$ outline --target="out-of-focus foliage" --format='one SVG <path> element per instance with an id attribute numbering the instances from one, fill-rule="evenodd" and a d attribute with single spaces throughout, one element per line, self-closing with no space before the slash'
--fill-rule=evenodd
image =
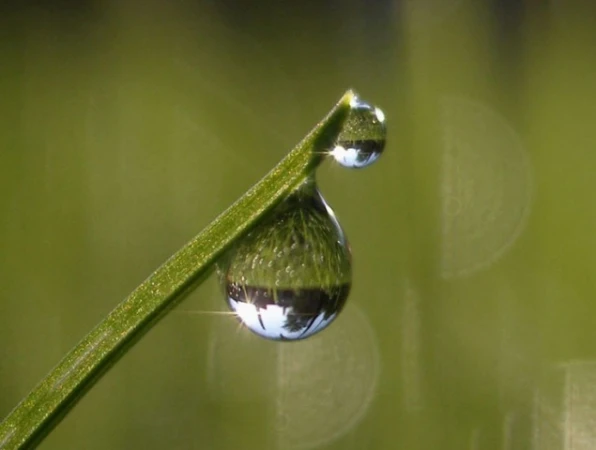
<path id="1" fill-rule="evenodd" d="M 0 416 L 7 414 L 63 354 L 157 266 L 270 169 L 349 86 L 385 110 L 390 134 L 383 159 L 366 171 L 352 172 L 330 165 L 319 172 L 321 188 L 349 236 L 354 257 L 354 285 L 346 312 L 327 330 L 303 343 L 268 343 L 239 328 L 233 318 L 212 312 L 225 310 L 216 279 L 204 285 L 142 340 L 85 398 L 42 445 L 44 449 L 215 448 L 443 449 L 582 449 L 596 446 L 596 363 L 594 315 L 595 217 L 596 75 L 594 11 L 581 2 L 361 1 L 301 2 L 98 1 L 73 5 L 61 2 L 2 10 L 0 49 L 0 207 Z"/>

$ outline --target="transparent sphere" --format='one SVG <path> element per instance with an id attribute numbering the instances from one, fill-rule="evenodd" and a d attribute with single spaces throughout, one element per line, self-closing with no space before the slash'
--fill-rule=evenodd
<path id="1" fill-rule="evenodd" d="M 386 141 L 386 126 L 384 113 L 378 108 L 362 102 L 355 97 L 351 104 L 351 110 L 338 137 L 330 154 L 338 163 L 345 167 L 352 168 L 362 168 L 368 166 L 378 159 L 384 149 Z"/>
<path id="2" fill-rule="evenodd" d="M 220 273 L 227 304 L 247 328 L 264 338 L 278 340 L 291 340 L 304 339 L 324 329 L 335 319 L 347 300 L 351 284 L 351 254 L 346 238 L 332 210 L 325 202 L 315 187 L 296 192 L 277 208 L 267 220 L 249 233 L 229 255 Z"/>

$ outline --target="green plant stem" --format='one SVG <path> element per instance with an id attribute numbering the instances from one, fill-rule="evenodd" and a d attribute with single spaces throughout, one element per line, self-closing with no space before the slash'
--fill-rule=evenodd
<path id="1" fill-rule="evenodd" d="M 113 364 L 145 333 L 210 271 L 222 253 L 254 226 L 275 206 L 310 176 L 323 158 L 322 151 L 330 147 L 337 136 L 348 113 L 354 92 L 348 91 L 326 117 L 267 175 L 229 208 L 153 273 L 121 303 L 78 344 L 63 359 L 6 418 L 0 425 L 0 449 L 31 448 L 40 442 L 60 421 L 76 403 Z"/>

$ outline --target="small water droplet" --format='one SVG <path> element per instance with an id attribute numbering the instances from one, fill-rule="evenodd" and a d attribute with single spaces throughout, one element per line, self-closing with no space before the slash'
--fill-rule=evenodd
<path id="1" fill-rule="evenodd" d="M 359 100 L 356 96 L 351 103 L 351 110 L 341 132 L 330 153 L 336 161 L 344 167 L 355 168 L 363 168 L 377 160 L 384 150 L 386 139 L 386 131 L 385 116 L 382 110 Z"/>
<path id="2" fill-rule="evenodd" d="M 225 261 L 225 266 L 221 268 L 224 290 L 229 307 L 250 330 L 263 337 L 275 340 L 294 340 L 303 339 L 324 329 L 335 319 L 347 300 L 351 285 L 351 257 L 347 240 L 333 212 L 312 184 L 295 192 L 282 204 L 248 237 L 238 244 Z M 298 241 L 310 244 L 296 246 L 290 254 L 285 253 L 285 248 L 291 246 L 287 239 L 289 235 L 296 236 Z M 268 262 L 254 267 L 250 263 L 256 255 Z"/>

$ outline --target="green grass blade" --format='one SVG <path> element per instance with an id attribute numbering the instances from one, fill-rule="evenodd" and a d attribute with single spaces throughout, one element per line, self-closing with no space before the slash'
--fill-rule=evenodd
<path id="1" fill-rule="evenodd" d="M 348 91 L 326 117 L 270 172 L 235 203 L 153 273 L 79 343 L 65 357 L 17 407 L 12 411 L 0 425 L 0 449 L 31 448 L 40 442 L 60 421 L 93 384 L 147 331 L 213 268 L 214 264 L 226 249 L 253 227 L 276 205 L 305 180 L 315 169 L 322 159 L 321 151 L 330 147 L 337 136 L 350 108 L 355 93 Z"/>

